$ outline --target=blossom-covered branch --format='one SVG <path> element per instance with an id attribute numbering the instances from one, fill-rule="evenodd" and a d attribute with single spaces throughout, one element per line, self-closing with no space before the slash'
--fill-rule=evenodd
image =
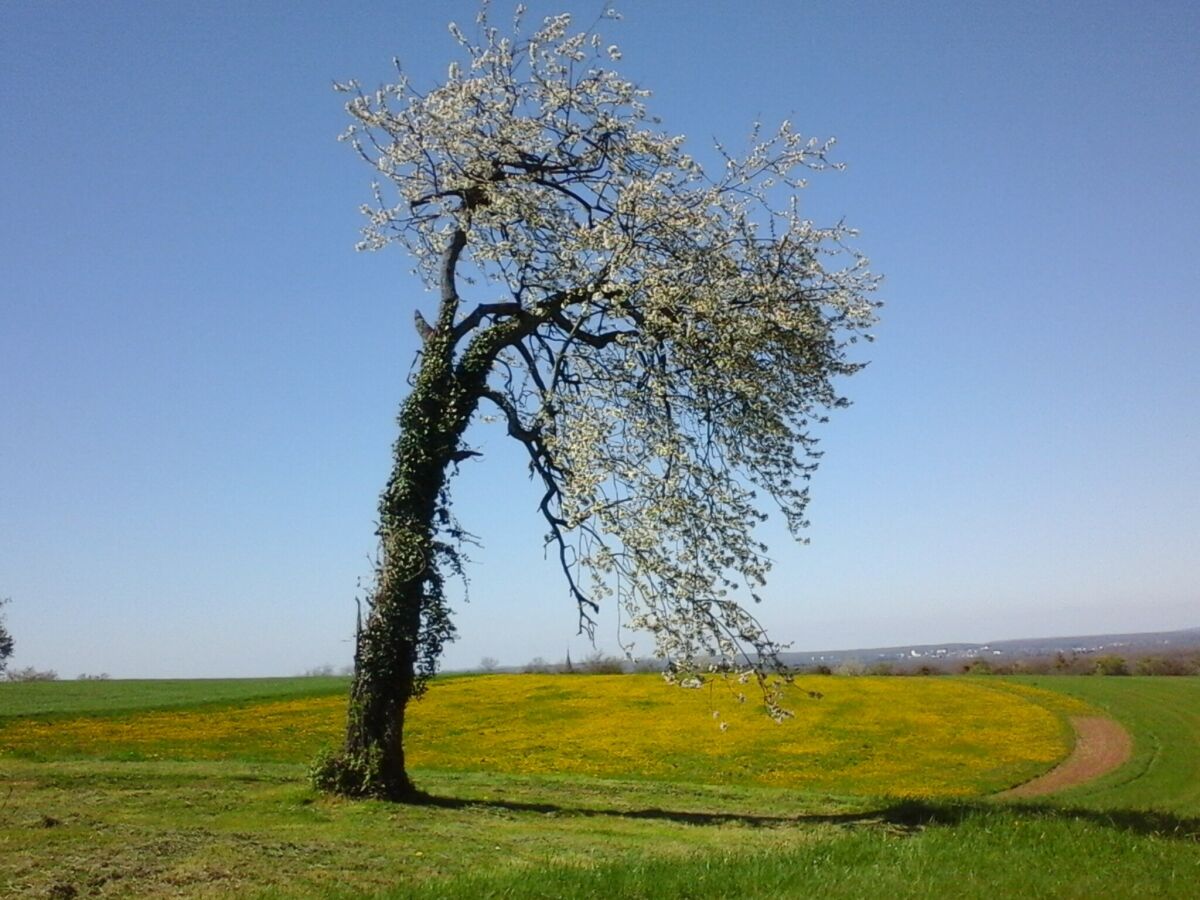
<path id="1" fill-rule="evenodd" d="M 550 16 L 526 35 L 519 11 L 511 36 L 490 24 L 485 3 L 473 38 L 452 24 L 462 54 L 441 85 L 422 93 L 404 76 L 372 92 L 348 83 L 350 124 L 343 136 L 375 169 L 374 204 L 367 207 L 362 249 L 403 246 L 439 302 L 435 325 L 426 332 L 414 393 L 405 404 L 395 473 L 380 510 L 409 537 L 386 533 L 374 608 L 415 603 L 425 617 L 446 614 L 424 591 L 440 579 L 393 568 L 388 553 L 408 559 L 430 540 L 408 498 L 444 492 L 446 466 L 458 460 L 466 427 L 485 398 L 528 453 L 530 472 L 543 486 L 540 510 L 586 631 L 601 608 L 615 601 L 629 626 L 649 633 L 675 673 L 693 682 L 715 669 L 762 678 L 779 649 L 743 604 L 756 601 L 771 564 L 755 529 L 774 508 L 798 537 L 806 524 L 807 484 L 819 458 L 811 428 L 844 402 L 837 381 L 862 367 L 847 350 L 875 322 L 874 279 L 845 224 L 820 227 L 802 215 L 797 197 L 810 173 L 830 167 L 831 142 L 800 136 L 787 121 L 769 134 L 756 125 L 745 155 L 716 147 L 722 166 L 711 174 L 684 150 L 685 137 L 664 132 L 646 108 L 649 94 L 612 69 L 621 52 L 592 32 L 572 33 L 569 15 Z"/>

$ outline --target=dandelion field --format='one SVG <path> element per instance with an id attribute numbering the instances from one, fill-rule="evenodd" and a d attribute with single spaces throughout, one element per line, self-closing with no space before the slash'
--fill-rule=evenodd
<path id="1" fill-rule="evenodd" d="M 779 725 L 768 717 L 750 689 L 718 683 L 696 691 L 671 688 L 655 675 L 570 678 L 550 675 L 471 678 L 450 683 L 413 714 L 414 766 L 530 775 L 563 774 L 715 784 L 756 785 L 867 796 L 966 796 L 997 790 L 1043 771 L 1070 752 L 1070 736 L 1055 713 L 1019 696 L 962 680 L 931 680 L 906 685 L 898 679 L 800 677 L 786 692 L 784 704 L 795 716 Z"/>
<path id="2" fill-rule="evenodd" d="M 409 722 L 411 765 L 416 769 L 535 775 L 574 775 L 715 784 L 761 785 L 869 796 L 968 796 L 1001 789 L 1046 770 L 1070 751 L 1070 735 L 1054 712 L 1020 695 L 957 678 L 910 682 L 898 679 L 801 677 L 786 696 L 794 717 L 779 725 L 744 690 L 719 682 L 699 691 L 673 688 L 654 675 L 568 677 L 553 675 L 497 675 L 446 680 L 413 706 Z M 339 740 L 345 717 L 346 697 L 342 693 L 191 708 L 135 711 L 115 716 L 24 717 L 0 727 L 0 753 L 41 759 L 96 758 L 120 760 L 234 760 L 304 763 Z"/>
<path id="3" fill-rule="evenodd" d="M 435 797 L 429 806 L 409 807 L 323 798 L 307 787 L 304 769 L 321 746 L 337 742 L 345 717 L 344 679 L 279 679 L 266 682 L 192 682 L 0 685 L 0 896 L 764 896 L 861 896 L 884 890 L 897 896 L 1106 896 L 1140 892 L 1191 897 L 1200 865 L 1200 679 L 803 678 L 787 702 L 796 717 L 780 726 L 765 717 L 750 692 L 741 704 L 732 688 L 690 691 L 667 687 L 655 676 L 499 675 L 439 680 L 411 713 L 413 777 Z M 1071 749 L 1067 715 L 1113 714 L 1135 735 L 1135 756 L 1123 769 L 1053 800 L 1020 804 L 987 799 L 990 794 L 1046 770 Z"/>

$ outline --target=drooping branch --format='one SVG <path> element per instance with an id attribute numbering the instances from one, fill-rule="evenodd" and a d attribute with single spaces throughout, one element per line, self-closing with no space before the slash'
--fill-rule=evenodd
<path id="1" fill-rule="evenodd" d="M 580 612 L 580 629 L 591 635 L 596 623 L 593 616 L 601 611 L 599 605 L 584 593 L 577 581 L 573 570 L 575 561 L 570 558 L 572 550 L 565 531 L 569 523 L 554 511 L 554 507 L 561 497 L 560 478 L 565 474 L 558 466 L 547 448 L 537 427 L 527 427 L 521 422 L 519 413 L 506 396 L 497 391 L 487 390 L 483 395 L 501 410 L 506 419 L 508 434 L 524 446 L 529 456 L 531 469 L 542 479 L 544 490 L 538 508 L 550 530 L 550 541 L 555 544 L 560 566 L 567 581 L 569 592 Z"/>

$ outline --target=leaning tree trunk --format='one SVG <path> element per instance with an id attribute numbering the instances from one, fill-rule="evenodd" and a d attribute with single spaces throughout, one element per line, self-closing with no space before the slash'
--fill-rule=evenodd
<path id="1" fill-rule="evenodd" d="M 533 331 L 553 310 L 535 316 L 526 311 L 477 332 L 484 306 L 456 326 L 459 299 L 454 283 L 457 261 L 466 244 L 466 232 L 460 228 L 451 238 L 443 263 L 441 301 L 436 326 L 425 329 L 417 378 L 399 416 L 400 432 L 393 450 L 394 468 L 380 500 L 380 556 L 368 617 L 358 633 L 346 742 L 342 755 L 321 760 L 313 770 L 314 782 L 321 788 L 344 794 L 402 800 L 419 797 L 405 769 L 404 726 L 407 704 L 423 687 L 424 677 L 432 672 L 443 642 L 451 632 L 438 567 L 438 515 L 444 512 L 441 498 L 451 464 L 462 458 L 459 448 L 465 430 L 487 388 L 488 375 L 500 351 Z M 456 361 L 455 345 L 469 334 L 474 334 Z"/>
<path id="2" fill-rule="evenodd" d="M 325 786 L 344 793 L 396 800 L 412 799 L 419 796 L 405 769 L 404 726 L 407 703 L 421 691 L 422 660 L 436 658 L 447 622 L 437 620 L 445 615 L 436 558 L 437 517 L 449 467 L 457 458 L 460 439 L 478 403 L 478 392 L 466 390 L 453 366 L 449 335 L 433 332 L 427 340 L 416 382 L 399 415 L 400 433 L 394 448 L 394 468 L 380 500 L 380 557 L 367 620 L 359 630 L 344 756 L 326 763 L 338 771 L 326 773 Z"/>

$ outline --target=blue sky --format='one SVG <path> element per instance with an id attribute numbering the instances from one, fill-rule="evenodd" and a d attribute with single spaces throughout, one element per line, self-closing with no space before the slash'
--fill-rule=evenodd
<path id="1" fill-rule="evenodd" d="M 1196 358 L 1200 272 L 1200 56 L 1200 8 L 1193 3 L 871 3 L 639 0 L 603 32 L 624 49 L 621 71 L 654 91 L 653 109 L 702 159 L 713 137 L 737 146 L 754 118 L 836 138 L 846 172 L 816 178 L 804 201 L 817 220 L 848 220 L 886 284 L 870 367 L 845 385 L 854 402 L 822 432 L 826 456 L 814 483 L 809 546 L 769 531 L 777 566 L 760 613 L 778 637 L 806 649 L 1200 626 L 1200 372 Z M 332 80 L 385 81 L 396 55 L 419 84 L 439 79 L 455 50 L 445 22 L 473 20 L 475 3 L 8 3 L 0 5 L 0 166 L 0 586 L 19 665 L 126 676 L 280 675 L 350 659 L 356 579 L 369 573 L 376 496 L 387 472 L 396 411 L 416 348 L 411 307 L 431 307 L 400 251 L 356 255 L 353 249 L 371 174 L 335 137 L 347 121 Z M 586 653 L 561 577 L 542 557 L 534 494 L 501 436 L 477 434 L 486 455 L 456 482 L 459 517 L 483 539 L 447 666 L 471 666 L 487 654 L 507 664 Z M 590 24 L 600 3 L 531 4 L 534 15 L 569 8 Z M 597 638 L 613 650 L 616 620 L 604 617 Z"/>

